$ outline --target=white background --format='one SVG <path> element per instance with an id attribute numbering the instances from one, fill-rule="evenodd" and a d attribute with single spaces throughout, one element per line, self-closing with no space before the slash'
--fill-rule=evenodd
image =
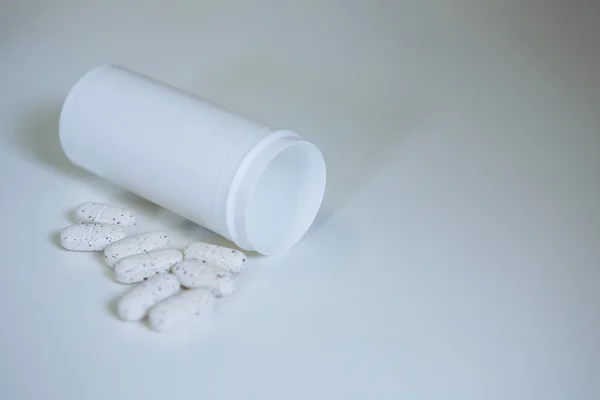
<path id="1" fill-rule="evenodd" d="M 600 399 L 600 31 L 598 2 L 588 1 L 275 1 L 3 1 L 0 10 L 0 278 L 0 399 L 328 399 Z M 168 334 L 156 334 L 145 325 L 121 323 L 113 314 L 114 301 L 126 288 L 115 283 L 98 255 L 67 253 L 56 246 L 56 231 L 70 223 L 72 207 L 86 200 L 108 201 L 132 207 L 140 216 L 141 228 L 165 228 L 179 245 L 197 238 L 223 243 L 197 226 L 71 166 L 61 153 L 57 139 L 57 116 L 69 88 L 89 67 L 108 62 L 120 63 L 283 129 L 293 129 L 323 148 L 329 167 L 329 185 L 324 207 L 309 235 L 285 257 L 253 258 L 238 294 L 222 303 L 213 322 L 195 323 Z"/>

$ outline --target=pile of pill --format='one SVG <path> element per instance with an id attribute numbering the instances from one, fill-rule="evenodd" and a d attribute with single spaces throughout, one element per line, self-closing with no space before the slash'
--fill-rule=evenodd
<path id="1" fill-rule="evenodd" d="M 117 314 L 123 321 L 139 321 L 147 317 L 151 328 L 159 332 L 173 328 L 193 316 L 208 315 L 212 313 L 216 299 L 234 293 L 234 277 L 244 271 L 246 256 L 240 251 L 197 241 L 188 245 L 182 251 L 169 247 L 169 236 L 160 230 L 129 235 L 127 230 L 136 225 L 134 214 L 129 209 L 93 202 L 84 202 L 75 211 L 77 224 L 66 227 L 60 233 L 60 242 L 63 248 L 74 251 L 103 251 L 106 263 L 113 270 L 115 279 L 118 283 L 135 285 L 117 302 Z"/>

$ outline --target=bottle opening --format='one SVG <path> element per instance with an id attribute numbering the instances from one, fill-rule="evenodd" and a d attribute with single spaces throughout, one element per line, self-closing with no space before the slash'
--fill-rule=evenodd
<path id="1" fill-rule="evenodd" d="M 308 142 L 300 140 L 293 142 L 282 148 L 270 161 L 260 175 L 251 193 L 246 212 L 246 232 L 248 241 L 254 250 L 266 255 L 270 255 L 282 253 L 299 241 L 309 228 L 317 214 L 323 198 L 326 182 L 325 164 L 321 153 L 316 146 Z"/>

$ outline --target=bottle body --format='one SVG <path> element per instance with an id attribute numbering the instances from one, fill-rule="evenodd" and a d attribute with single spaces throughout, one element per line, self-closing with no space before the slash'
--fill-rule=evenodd
<path id="1" fill-rule="evenodd" d="M 240 200 L 231 185 L 265 156 L 258 148 L 273 148 L 273 143 L 281 142 L 280 138 L 304 141 L 293 133 L 279 132 L 192 95 L 153 79 L 116 66 L 104 65 L 90 71 L 76 83 L 66 99 L 62 109 L 59 128 L 61 145 L 68 158 L 74 163 L 192 221 L 244 246 L 248 250 L 255 250 L 244 238 L 235 240 L 237 235 L 231 221 L 245 216 L 226 214 L 246 212 L 235 204 Z"/>

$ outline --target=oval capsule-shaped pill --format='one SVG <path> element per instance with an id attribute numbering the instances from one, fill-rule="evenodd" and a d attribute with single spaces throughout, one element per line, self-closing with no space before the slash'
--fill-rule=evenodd
<path id="1" fill-rule="evenodd" d="M 137 321 L 143 319 L 146 315 L 150 307 L 177 293 L 180 289 L 180 284 L 177 278 L 171 274 L 162 274 L 150 278 L 146 281 L 134 286 L 131 290 L 120 299 L 117 304 L 117 314 L 122 320 L 129 321 Z"/>
<path id="2" fill-rule="evenodd" d="M 128 256 L 122 259 L 117 262 L 114 267 L 115 277 L 118 282 L 123 283 L 135 283 L 143 281 L 152 276 L 168 272 L 172 266 L 178 262 L 182 261 L 182 255 L 179 250 L 171 249 L 159 250 Z"/>
<path id="3" fill-rule="evenodd" d="M 187 260 L 175 264 L 172 268 L 172 273 L 178 278 L 181 285 L 187 288 L 205 288 L 212 291 L 215 296 L 224 296 L 233 293 L 234 289 L 234 284 L 232 280 L 231 275 L 222 269 L 196 260 Z"/>
<path id="4" fill-rule="evenodd" d="M 97 223 L 112 224 L 126 226 L 132 226 L 136 224 L 134 214 L 127 208 L 92 202 L 85 202 L 78 206 L 75 212 L 77 223 Z"/>
<path id="5" fill-rule="evenodd" d="M 138 254 L 168 247 L 169 243 L 169 239 L 167 235 L 160 231 L 152 231 L 150 232 L 144 233 L 128 237 L 112 244 L 106 247 L 104 251 L 104 256 L 106 261 L 109 266 L 113 267 L 116 262 L 123 258 L 136 254 Z"/>
<path id="6" fill-rule="evenodd" d="M 76 251 L 102 251 L 109 245 L 114 242 L 124 239 L 127 235 L 126 231 L 122 228 L 118 226 L 106 224 L 76 224 L 64 228 L 60 233 L 60 243 L 64 249 Z"/>
<path id="7" fill-rule="evenodd" d="M 168 298 L 151 308 L 148 313 L 148 320 L 151 328 L 159 332 L 169 330 L 182 323 L 193 316 L 205 316 L 211 314 L 214 308 L 215 298 L 210 290 L 201 288 L 182 291 L 174 296 Z"/>
<path id="8" fill-rule="evenodd" d="M 196 260 L 222 268 L 228 272 L 234 274 L 238 274 L 244 271 L 246 260 L 246 255 L 241 251 L 202 242 L 195 242 L 188 245 L 184 248 L 184 260 Z"/>

